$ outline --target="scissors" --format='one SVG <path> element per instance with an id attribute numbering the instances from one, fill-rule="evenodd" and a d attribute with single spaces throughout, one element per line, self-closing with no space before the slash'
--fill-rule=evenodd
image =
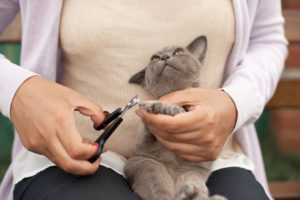
<path id="1" fill-rule="evenodd" d="M 89 159 L 88 160 L 89 162 L 93 162 L 97 160 L 101 154 L 103 150 L 104 144 L 106 141 L 112 134 L 115 130 L 121 123 L 123 120 L 122 116 L 123 117 L 126 112 L 131 108 L 140 102 L 140 99 L 136 96 L 130 100 L 127 105 L 122 108 L 118 108 L 114 111 L 111 113 L 104 111 L 106 115 L 104 120 L 99 126 L 93 127 L 98 131 L 104 128 L 112 122 L 112 124 L 93 142 L 98 144 L 98 149 L 95 155 Z"/>

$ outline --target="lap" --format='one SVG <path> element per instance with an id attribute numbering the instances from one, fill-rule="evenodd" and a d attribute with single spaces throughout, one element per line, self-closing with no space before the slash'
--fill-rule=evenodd
<path id="1" fill-rule="evenodd" d="M 108 168 L 100 166 L 96 174 L 89 176 L 77 176 L 66 173 L 58 168 L 56 167 L 51 167 L 32 177 L 23 180 L 15 186 L 14 197 L 15 200 L 41 200 L 45 199 L 50 200 L 58 200 L 62 199 L 66 200 L 70 199 L 74 200 L 87 199 L 91 200 L 96 199 L 109 199 L 116 200 L 120 199 L 125 200 L 137 200 L 139 199 L 132 191 L 127 181 L 120 175 Z M 218 194 L 225 196 L 230 200 L 251 200 L 266 200 L 268 199 L 261 185 L 256 180 L 251 172 L 240 168 L 223 168 L 212 173 L 207 182 L 208 187 L 211 195 Z"/>
<path id="2" fill-rule="evenodd" d="M 230 200 L 242 200 L 240 199 L 247 200 L 267 200 L 269 199 L 260 183 L 256 180 L 254 176 L 250 171 L 241 168 L 233 167 L 229 167 L 231 168 L 226 168 L 215 171 L 211 174 L 206 184 L 210 191 L 210 195 L 219 194 L 226 197 Z"/>
<path id="3" fill-rule="evenodd" d="M 19 199 L 26 200 L 45 200 L 43 199 L 52 200 L 75 200 L 90 199 L 88 200 L 110 199 L 139 200 L 139 198 L 134 194 L 126 180 L 122 176 L 110 169 L 102 166 L 100 166 L 96 173 L 90 176 L 78 176 L 66 173 L 57 167 L 51 167 L 32 177 L 23 180 L 15 186 L 14 195 L 14 199 L 19 200 Z"/>

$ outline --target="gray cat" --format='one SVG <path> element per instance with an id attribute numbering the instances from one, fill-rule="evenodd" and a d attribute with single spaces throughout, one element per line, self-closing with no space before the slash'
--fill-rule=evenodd
<path id="1" fill-rule="evenodd" d="M 168 150 L 161 144 L 156 139 L 144 125 L 142 129 L 138 134 L 138 141 L 133 154 L 129 159 L 125 167 L 125 175 L 133 189 L 143 200 L 223 200 L 227 198 L 216 195 L 209 197 L 209 193 L 205 183 L 211 171 L 212 162 L 189 162 L 178 157 L 173 153 Z M 131 83 L 139 84 L 157 98 L 169 93 L 191 87 L 199 87 L 199 80 L 207 48 L 207 41 L 205 36 L 199 36 L 185 48 L 174 46 L 167 46 L 152 56 L 150 62 L 147 67 L 133 76 L 129 81 Z M 159 101 L 152 103 L 141 103 L 139 107 L 151 113 L 164 114 L 173 116 L 187 111 L 183 108 L 175 105 L 165 105 Z"/>

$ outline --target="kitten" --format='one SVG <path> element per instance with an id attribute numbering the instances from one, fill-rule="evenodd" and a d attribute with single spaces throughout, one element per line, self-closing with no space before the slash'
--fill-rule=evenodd
<path id="1" fill-rule="evenodd" d="M 189 162 L 178 157 L 173 153 L 168 150 L 161 144 L 156 139 L 144 125 L 142 129 L 138 134 L 138 140 L 133 154 L 129 159 L 125 167 L 125 174 L 135 193 L 145 200 L 209 200 L 225 200 L 226 198 L 216 195 L 209 197 L 209 192 L 205 184 L 211 171 L 212 162 Z M 142 87 L 151 92 L 154 97 L 158 98 L 166 94 L 179 90 L 192 87 L 199 87 L 199 80 L 207 48 L 207 41 L 205 36 L 199 36 L 185 48 L 174 46 L 167 46 L 152 56 L 150 62 L 147 67 L 130 78 L 129 82 L 141 85 Z M 160 102 L 152 103 L 141 103 L 139 107 L 151 113 L 164 114 L 173 116 L 187 111 L 183 108 L 175 105 L 165 105 Z"/>

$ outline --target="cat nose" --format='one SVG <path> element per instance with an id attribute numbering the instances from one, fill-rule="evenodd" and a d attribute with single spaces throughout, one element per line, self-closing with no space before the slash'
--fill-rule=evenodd
<path id="1" fill-rule="evenodd" d="M 170 56 L 168 55 L 163 55 L 161 59 L 164 60 L 166 60 L 170 58 Z"/>

